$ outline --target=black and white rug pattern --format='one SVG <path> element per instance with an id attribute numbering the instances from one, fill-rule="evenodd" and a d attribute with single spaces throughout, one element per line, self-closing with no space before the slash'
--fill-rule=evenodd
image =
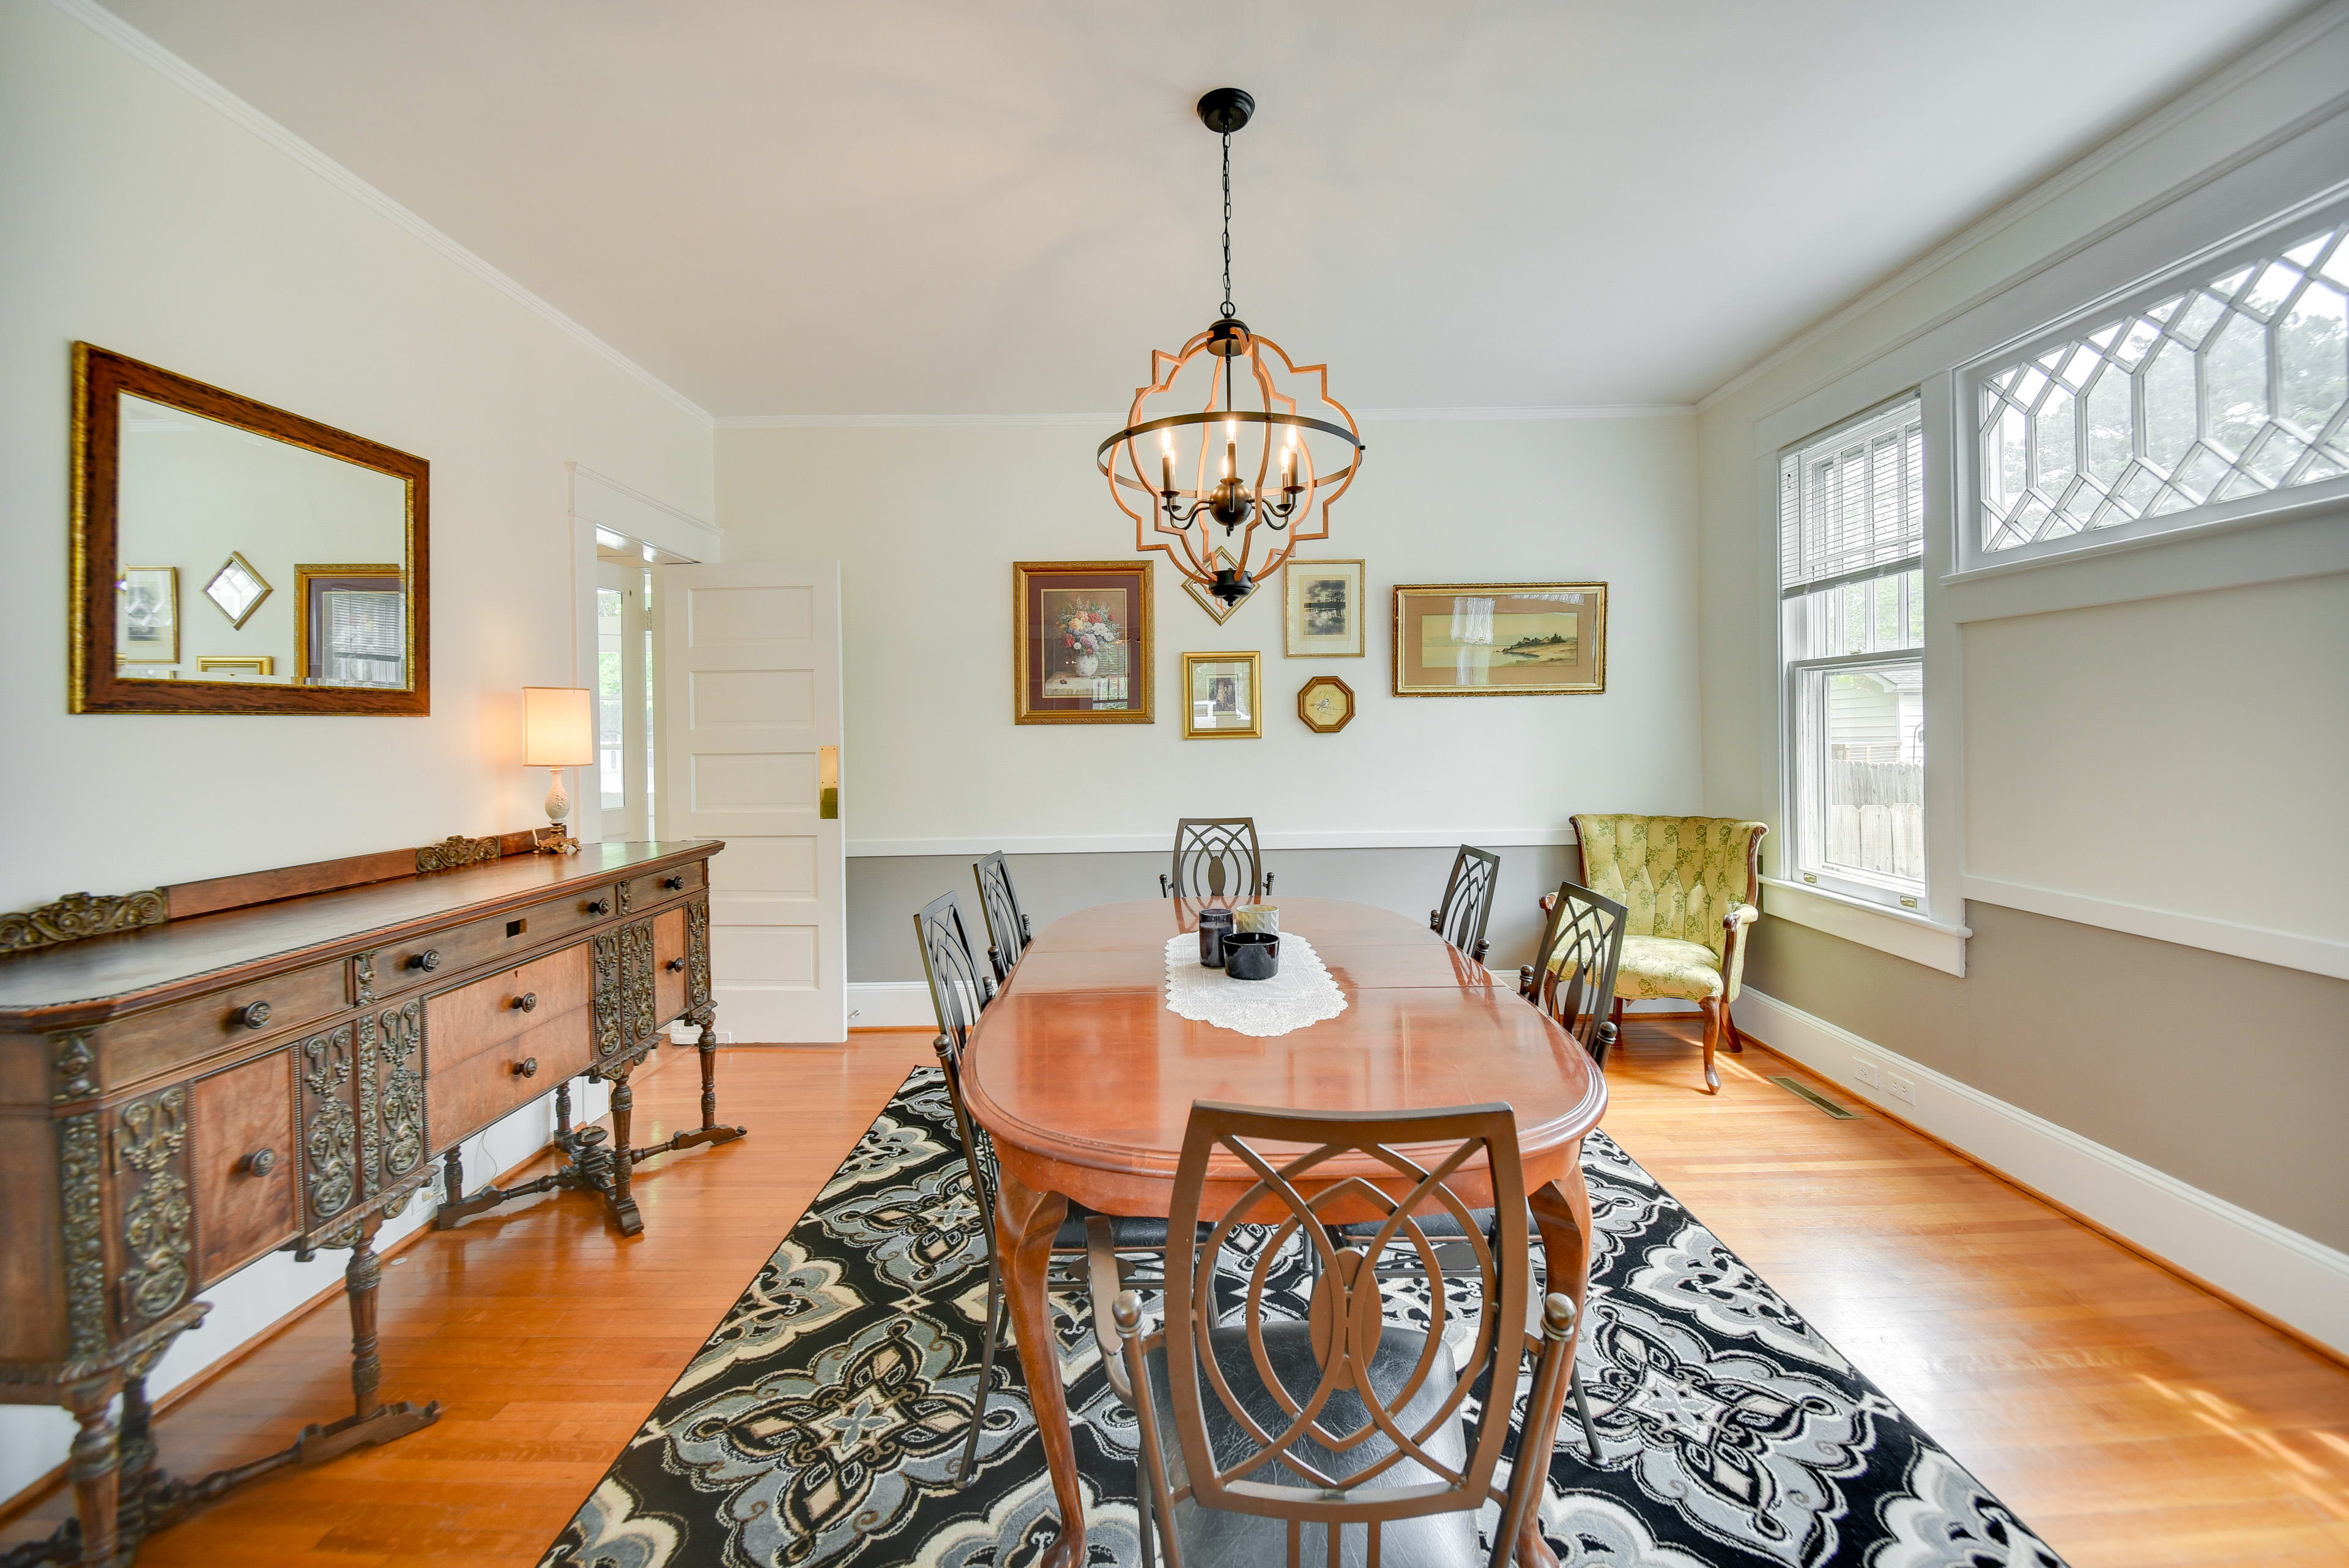
<path id="1" fill-rule="evenodd" d="M 977 1396 L 987 1287 L 982 1223 L 938 1069 L 916 1068 L 546 1552 L 540 1568 L 1026 1568 L 1055 1537 L 1054 1502 L 1016 1353 L 999 1353 L 978 1465 L 967 1488 L 953 1483 Z M 1612 1141 L 1594 1132 L 1584 1147 L 1597 1237 L 1580 1368 L 1602 1446 L 1594 1464 L 1569 1411 L 1551 1459 L 1541 1526 L 1565 1568 L 2061 1568 L 2059 1558 Z M 1133 1424 L 1110 1393 L 1078 1301 L 1055 1314 L 1085 1490 L 1090 1564 L 1137 1564 Z M 1281 1303 L 1302 1316 L 1308 1283 L 1300 1258 L 1275 1263 Z M 1428 1303 L 1396 1286 L 1390 1315 L 1425 1324 Z M 1224 1268 L 1237 1287 L 1248 1260 L 1233 1257 Z"/>

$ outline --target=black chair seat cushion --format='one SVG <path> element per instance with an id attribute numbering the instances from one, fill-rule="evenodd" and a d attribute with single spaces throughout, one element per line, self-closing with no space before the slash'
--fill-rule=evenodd
<path id="1" fill-rule="evenodd" d="M 1168 1221 L 1164 1218 L 1110 1216 L 1113 1247 L 1119 1250 L 1148 1250 L 1163 1251 L 1166 1244 Z M 1055 1251 L 1081 1251 L 1087 1248 L 1086 1212 L 1072 1203 L 1070 1216 L 1057 1232 L 1053 1245 Z"/>
<path id="2" fill-rule="evenodd" d="M 1174 1522 L 1189 1564 L 1278 1564 L 1287 1561 L 1287 1521 L 1210 1508 L 1187 1500 L 1175 1505 Z M 1477 1568 L 1487 1560 L 1479 1548 L 1475 1506 L 1457 1511 L 1389 1521 L 1381 1526 L 1381 1562 L 1428 1568 Z M 1290 1419 L 1260 1379 L 1243 1328 L 1215 1329 L 1210 1343 L 1226 1382 L 1251 1418 L 1276 1437 Z M 1262 1324 L 1263 1344 L 1276 1376 L 1296 1403 L 1304 1403 L 1320 1378 L 1306 1323 L 1272 1322 Z M 1388 1324 L 1369 1369 L 1370 1383 L 1385 1402 L 1406 1385 L 1426 1343 L 1423 1334 Z M 1202 1380 L 1201 1401 L 1211 1450 L 1221 1467 L 1260 1447 L 1227 1411 L 1212 1384 Z M 1340 1455 L 1306 1438 L 1294 1449 L 1300 1458 L 1332 1477 L 1354 1475 L 1395 1450 L 1384 1433 L 1377 1433 Z M 1450 1395 L 1455 1383 L 1452 1355 L 1439 1351 L 1423 1386 L 1396 1414 L 1396 1424 L 1408 1433 L 1425 1422 Z M 1164 1346 L 1149 1353 L 1152 1387 L 1170 1469 L 1180 1476 L 1181 1459 Z M 1342 1436 L 1370 1423 L 1363 1404 L 1351 1391 L 1339 1391 L 1322 1409 L 1320 1425 Z M 1464 1466 L 1467 1438 L 1457 1417 L 1444 1423 L 1423 1446 L 1430 1455 L 1450 1467 Z M 1377 1489 L 1437 1483 L 1444 1479 L 1406 1459 L 1365 1483 Z M 1337 1564 L 1362 1568 L 1368 1563 L 1368 1526 L 1357 1522 L 1340 1529 Z M 1237 1480 L 1317 1491 L 1297 1473 L 1275 1463 Z M 1306 1563 L 1323 1563 L 1325 1530 L 1309 1525 L 1302 1545 Z"/>
<path id="3" fill-rule="evenodd" d="M 1464 1234 L 1456 1220 L 1447 1210 L 1417 1216 L 1416 1221 L 1423 1234 L 1432 1239 L 1462 1238 Z M 1338 1233 L 1347 1244 L 1367 1244 L 1381 1228 L 1379 1222 L 1365 1221 L 1337 1227 Z M 1488 1238 L 1492 1237 L 1497 1211 L 1489 1208 L 1469 1210 L 1480 1232 Z M 1397 1237 L 1401 1245 L 1409 1246 L 1407 1239 Z"/>

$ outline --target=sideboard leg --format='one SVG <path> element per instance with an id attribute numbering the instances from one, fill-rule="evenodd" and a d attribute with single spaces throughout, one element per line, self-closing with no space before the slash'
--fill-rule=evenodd
<path id="1" fill-rule="evenodd" d="M 118 1514 L 120 1453 L 117 1430 L 108 1412 L 117 1386 L 113 1377 L 103 1377 L 74 1385 L 67 1390 L 67 1401 L 79 1427 L 71 1447 L 68 1471 L 81 1528 L 79 1563 L 85 1568 L 115 1568 L 119 1536 Z"/>
<path id="2" fill-rule="evenodd" d="M 715 1081 L 716 1032 L 714 1026 L 714 1010 L 704 1008 L 699 1019 L 697 1045 L 701 1084 L 700 1107 L 703 1131 L 718 1130 Z"/>
<path id="3" fill-rule="evenodd" d="M 382 1264 L 373 1244 L 380 1225 L 379 1217 L 370 1216 L 361 1226 L 346 1271 L 346 1290 L 352 1326 L 352 1362 L 351 1376 L 355 1417 L 364 1420 L 382 1407 L 378 1397 L 381 1369 L 378 1324 L 378 1297 Z"/>
<path id="4" fill-rule="evenodd" d="M 626 1073 L 612 1079 L 610 1111 L 612 1121 L 612 1141 L 616 1157 L 612 1163 L 610 1183 L 605 1195 L 610 1216 L 622 1235 L 636 1235 L 643 1231 L 643 1220 L 632 1196 L 631 1175 L 636 1160 L 630 1141 L 634 1094 Z"/>

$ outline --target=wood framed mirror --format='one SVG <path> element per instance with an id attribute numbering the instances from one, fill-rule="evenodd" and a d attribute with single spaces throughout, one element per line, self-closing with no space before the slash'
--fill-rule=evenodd
<path id="1" fill-rule="evenodd" d="M 423 715 L 429 713 L 428 463 L 421 458 L 88 344 L 75 345 L 70 703 L 72 712 Z"/>

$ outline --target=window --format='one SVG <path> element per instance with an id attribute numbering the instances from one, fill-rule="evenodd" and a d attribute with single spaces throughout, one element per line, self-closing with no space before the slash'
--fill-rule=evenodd
<path id="1" fill-rule="evenodd" d="M 1915 396 L 1780 454 L 1779 504 L 1782 546 L 1782 658 L 1787 680 L 1786 734 L 1791 878 L 1878 902 L 1917 910 L 1924 899 L 1922 484 L 1920 405 Z"/>
<path id="2" fill-rule="evenodd" d="M 2043 556 L 2104 541 L 2104 531 L 2163 519 L 2135 533 L 2264 510 L 2261 498 L 2349 477 L 2349 224 L 2305 223 L 2147 291 L 2140 303 L 1972 376 L 1978 452 L 1971 555 L 1982 565 L 2012 552 Z"/>
<path id="3" fill-rule="evenodd" d="M 320 596 L 323 618 L 323 685 L 399 687 L 404 682 L 405 592 L 330 589 Z"/>

